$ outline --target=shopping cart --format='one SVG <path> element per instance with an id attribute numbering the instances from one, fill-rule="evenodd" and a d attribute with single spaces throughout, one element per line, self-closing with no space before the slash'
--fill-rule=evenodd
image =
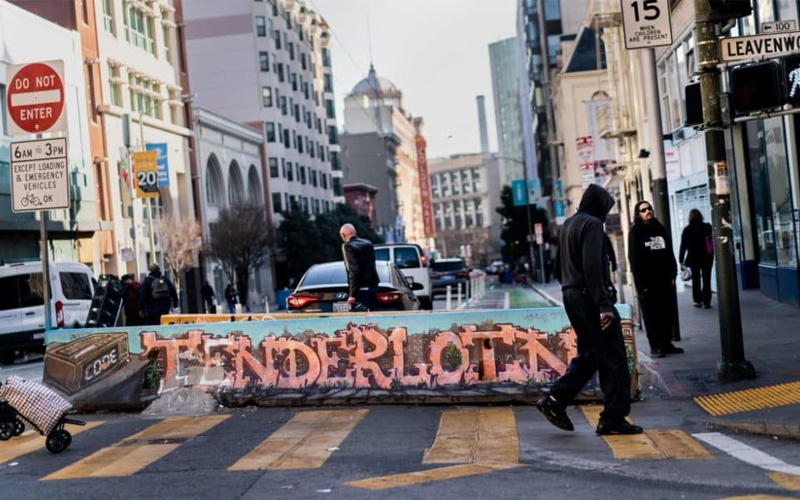
<path id="1" fill-rule="evenodd" d="M 72 442 L 72 435 L 64 428 L 66 424 L 84 426 L 85 422 L 65 417 L 73 407 L 67 400 L 46 386 L 13 375 L 8 377 L 6 384 L 0 384 L 0 440 L 5 441 L 22 434 L 27 424 L 46 437 L 46 449 L 52 453 L 56 454 L 65 450 Z"/>

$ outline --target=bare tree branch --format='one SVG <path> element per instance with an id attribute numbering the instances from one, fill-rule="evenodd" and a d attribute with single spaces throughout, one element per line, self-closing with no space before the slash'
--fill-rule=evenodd
<path id="1" fill-rule="evenodd" d="M 165 263 L 178 289 L 180 289 L 180 278 L 183 272 L 191 268 L 194 264 L 195 257 L 202 248 L 201 229 L 198 223 L 193 220 L 185 220 L 180 223 L 176 223 L 175 219 L 170 215 L 158 217 L 157 234 L 160 245 L 164 252 Z"/>

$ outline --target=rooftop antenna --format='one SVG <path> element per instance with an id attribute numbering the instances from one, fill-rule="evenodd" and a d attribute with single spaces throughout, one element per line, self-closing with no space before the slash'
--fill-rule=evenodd
<path id="1" fill-rule="evenodd" d="M 369 14 L 368 5 L 365 9 L 368 33 L 368 43 L 369 51 L 370 65 L 370 69 L 374 69 L 373 62 L 373 55 L 371 37 L 371 31 Z"/>

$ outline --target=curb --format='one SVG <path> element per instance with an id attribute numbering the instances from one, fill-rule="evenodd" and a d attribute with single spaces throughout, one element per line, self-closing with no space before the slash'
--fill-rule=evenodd
<path id="1" fill-rule="evenodd" d="M 640 384 L 650 387 L 653 387 L 666 394 L 671 398 L 687 399 L 691 397 L 677 378 L 671 371 L 656 362 L 641 350 L 638 350 L 638 369 L 640 376 Z M 531 288 L 553 306 L 563 307 L 563 303 L 535 285 L 531 284 Z"/>
<path id="2" fill-rule="evenodd" d="M 726 430 L 738 433 L 748 434 L 762 437 L 791 439 L 794 440 L 800 440 L 800 426 L 796 425 L 776 424 L 765 422 L 743 422 L 739 423 L 712 421 L 707 423 L 708 427 L 713 430 Z"/>

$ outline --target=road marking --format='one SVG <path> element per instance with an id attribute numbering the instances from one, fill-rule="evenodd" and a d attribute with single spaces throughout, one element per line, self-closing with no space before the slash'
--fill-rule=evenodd
<path id="1" fill-rule="evenodd" d="M 45 445 L 46 437 L 33 430 L 28 430 L 18 437 L 12 438 L 8 441 L 0 444 L 0 464 L 4 463 L 40 449 L 45 449 Z M 104 421 L 87 422 L 84 427 L 70 426 L 67 429 L 71 435 L 75 436 L 88 430 L 102 425 Z"/>
<path id="2" fill-rule="evenodd" d="M 463 410 L 446 410 L 442 412 L 436 437 L 432 446 L 426 450 L 423 459 L 423 464 L 460 463 L 496 463 L 517 464 L 519 455 L 519 445 L 514 413 L 511 408 L 480 408 Z"/>
<path id="3" fill-rule="evenodd" d="M 779 472 L 770 472 L 766 474 L 773 482 L 779 485 L 783 488 L 788 491 L 800 491 L 800 476 L 793 475 Z"/>
<path id="4" fill-rule="evenodd" d="M 764 452 L 720 433 L 699 433 L 692 436 L 707 443 L 744 462 L 769 471 L 782 473 L 796 476 L 800 476 L 800 467 L 791 465 Z"/>
<path id="5" fill-rule="evenodd" d="M 611 435 L 602 437 L 611 450 L 616 459 L 641 460 L 675 459 L 684 460 L 712 460 L 716 458 L 698 442 L 682 430 L 672 429 L 665 430 L 646 430 L 644 434 L 632 435 Z M 604 407 L 600 405 L 580 406 L 585 417 L 592 427 L 596 428 L 599 421 L 599 415 Z M 625 419 L 633 423 L 631 417 Z"/>
<path id="6" fill-rule="evenodd" d="M 726 415 L 743 412 L 789 405 L 800 404 L 800 382 L 794 382 L 783 384 L 763 387 L 694 398 L 695 403 L 712 416 Z"/>
<path id="7" fill-rule="evenodd" d="M 795 500 L 787 497 L 780 497 L 772 495 L 764 495 L 758 494 L 760 495 L 748 495 L 744 496 L 728 497 L 717 499 L 718 500 Z"/>
<path id="8" fill-rule="evenodd" d="M 442 467 L 424 471 L 378 477 L 348 482 L 344 485 L 362 489 L 379 490 L 452 479 L 506 470 L 522 466 L 522 464 L 502 463 L 472 463 Z"/>
<path id="9" fill-rule="evenodd" d="M 104 448 L 89 456 L 71 465 L 44 477 L 42 481 L 96 477 L 116 477 L 133 475 L 171 452 L 187 440 L 205 432 L 227 419 L 231 415 L 214 415 L 203 417 L 179 417 L 169 418 L 151 426 L 111 446 Z"/>
<path id="10" fill-rule="evenodd" d="M 328 411 L 307 411 L 296 414 L 292 419 L 228 469 L 233 471 L 246 470 L 272 470 L 311 469 L 321 467 L 325 462 L 364 417 L 369 410 L 330 410 Z"/>

